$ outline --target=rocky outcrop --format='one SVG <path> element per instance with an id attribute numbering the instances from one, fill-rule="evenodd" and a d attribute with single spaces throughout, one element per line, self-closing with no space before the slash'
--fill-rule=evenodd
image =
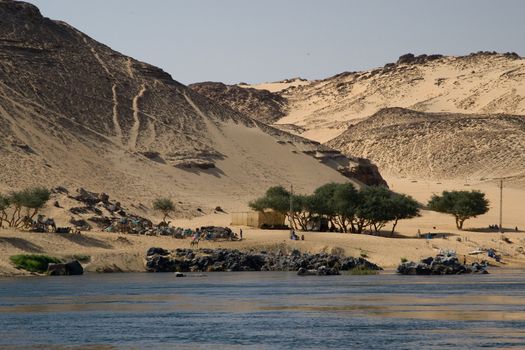
<path id="1" fill-rule="evenodd" d="M 76 275 L 82 275 L 84 271 L 82 265 L 76 259 L 67 263 L 49 264 L 47 271 L 47 275 L 53 276 Z"/>
<path id="2" fill-rule="evenodd" d="M 197 250 L 187 249 L 178 249 L 171 251 L 155 247 L 149 249 L 146 255 L 146 270 L 150 272 L 199 272 L 232 271 L 303 271 L 306 276 L 311 270 L 315 270 L 317 275 L 331 275 L 336 274 L 340 271 L 350 270 L 357 267 L 363 267 L 373 270 L 382 270 L 378 266 L 362 258 L 344 257 L 322 253 L 316 254 L 302 253 L 295 249 L 290 254 L 279 251 L 274 252 L 260 251 L 243 252 L 238 250 L 220 249 L 201 249 Z"/>
<path id="3" fill-rule="evenodd" d="M 378 167 L 368 159 L 348 156 L 353 162 L 348 166 L 339 168 L 340 172 L 347 177 L 354 178 L 362 182 L 367 185 L 372 186 L 384 186 L 388 187 L 388 185 L 380 173 Z"/>
<path id="4" fill-rule="evenodd" d="M 400 264 L 397 269 L 397 273 L 405 275 L 450 275 L 474 273 L 487 274 L 488 272 L 486 269 L 487 265 L 475 262 L 470 265 L 465 264 L 461 264 L 455 254 L 451 254 L 447 255 L 438 255 L 434 258 L 430 257 L 423 259 L 419 262 L 405 262 Z"/>
<path id="5" fill-rule="evenodd" d="M 428 55 L 424 54 L 416 56 L 412 53 L 408 53 L 403 55 L 399 57 L 397 62 L 395 63 L 398 64 L 422 64 L 430 61 L 439 59 L 444 57 L 443 55 L 439 54 L 434 54 Z"/>
<path id="6" fill-rule="evenodd" d="M 188 86 L 195 91 L 215 101 L 225 107 L 235 110 L 248 116 L 266 123 L 271 124 L 284 116 L 287 103 L 286 99 L 277 93 L 273 93 L 267 90 L 257 89 L 246 87 L 242 87 L 235 85 L 228 85 L 218 82 L 203 82 L 199 83 L 191 84 Z"/>

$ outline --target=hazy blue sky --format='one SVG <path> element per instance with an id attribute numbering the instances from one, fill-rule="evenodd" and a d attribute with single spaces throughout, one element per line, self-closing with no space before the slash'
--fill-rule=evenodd
<path id="1" fill-rule="evenodd" d="M 302 0 L 191 0 L 181 1 L 159 0 L 95 0 L 83 1 L 61 0 L 28 0 L 39 7 L 44 16 L 65 21 L 99 41 L 125 54 L 161 67 L 182 83 L 210 80 L 230 83 L 271 81 L 298 76 L 311 79 L 322 78 L 344 71 L 355 71 L 383 65 L 408 52 L 460 55 L 480 50 L 513 51 L 525 56 L 525 0 L 443 0 L 435 1 L 413 0 L 326 0 L 322 1 Z"/>

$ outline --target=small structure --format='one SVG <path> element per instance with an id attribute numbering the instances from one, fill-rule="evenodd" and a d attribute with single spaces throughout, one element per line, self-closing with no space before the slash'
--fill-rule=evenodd
<path id="1" fill-rule="evenodd" d="M 231 213 L 231 225 L 240 226 L 247 226 L 260 228 L 263 226 L 283 226 L 285 223 L 285 216 L 284 214 L 273 211 L 260 212 L 256 211 L 251 211 L 249 212 L 235 212 Z"/>

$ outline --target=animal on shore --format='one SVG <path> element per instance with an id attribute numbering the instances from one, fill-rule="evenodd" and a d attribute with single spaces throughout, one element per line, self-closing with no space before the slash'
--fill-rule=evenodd
<path id="1" fill-rule="evenodd" d="M 190 243 L 190 247 L 198 247 L 199 239 L 192 239 L 192 241 Z"/>
<path id="2" fill-rule="evenodd" d="M 51 218 L 44 219 L 44 215 L 39 215 L 36 221 L 31 218 L 32 217 L 26 216 L 22 219 L 23 224 L 23 228 L 27 229 L 31 229 L 32 231 L 39 232 L 56 232 L 57 228 L 55 221 Z"/>
<path id="3" fill-rule="evenodd" d="M 44 226 L 44 230 L 48 232 L 56 232 L 57 228 L 56 224 L 54 220 L 55 219 L 49 218 L 45 220 L 43 224 Z"/>

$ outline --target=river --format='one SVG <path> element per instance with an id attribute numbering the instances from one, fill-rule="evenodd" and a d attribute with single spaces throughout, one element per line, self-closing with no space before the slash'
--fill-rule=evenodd
<path id="1" fill-rule="evenodd" d="M 299 277 L 293 273 L 275 272 L 209 273 L 205 276 L 177 278 L 172 274 L 129 273 L 125 274 L 87 274 L 83 276 L 10 278 L 0 278 L 0 348 L 9 349 L 326 349 L 383 349 L 503 348 L 514 349 L 525 348 L 525 271 L 497 271 L 489 275 L 437 276 L 399 276 L 390 272 L 372 276 L 318 276 Z"/>

